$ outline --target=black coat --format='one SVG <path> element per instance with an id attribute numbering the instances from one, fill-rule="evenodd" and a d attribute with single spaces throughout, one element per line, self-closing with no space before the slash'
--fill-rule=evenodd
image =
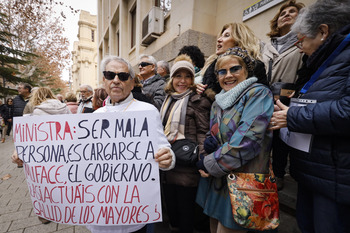
<path id="1" fill-rule="evenodd" d="M 293 149 L 291 152 L 291 174 L 298 182 L 331 199 L 341 204 L 350 205 L 350 94 L 350 43 L 341 52 L 328 66 L 321 74 L 316 81 L 302 97 L 306 99 L 315 99 L 318 103 L 302 107 L 290 107 L 287 114 L 287 125 L 289 130 L 297 132 L 311 134 L 314 136 L 311 147 L 310 153 L 308 153 Z M 307 65 L 309 71 L 303 74 L 310 74 L 314 73 L 336 48 L 350 31 L 350 25 L 344 28 L 327 39 L 323 45 L 308 58 Z"/>
<path id="2" fill-rule="evenodd" d="M 7 125 L 7 120 L 9 119 L 8 108 L 6 104 L 2 104 L 0 107 L 0 114 L 1 116 L 4 120 Z"/>
<path id="3" fill-rule="evenodd" d="M 23 111 L 28 101 L 24 100 L 22 96 L 18 95 L 13 99 L 13 117 L 22 116 L 23 116 Z"/>

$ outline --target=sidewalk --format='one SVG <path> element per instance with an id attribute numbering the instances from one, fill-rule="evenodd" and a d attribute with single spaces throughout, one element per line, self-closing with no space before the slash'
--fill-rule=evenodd
<path id="1" fill-rule="evenodd" d="M 0 157 L 1 161 L 0 168 L 0 233 L 6 232 L 19 233 L 47 233 L 51 232 L 70 233 L 90 233 L 84 226 L 75 226 L 56 223 L 52 222 L 46 225 L 42 224 L 34 213 L 29 194 L 27 185 L 23 171 L 23 168 L 17 168 L 17 166 L 11 162 L 11 156 L 14 150 L 14 146 L 11 138 L 7 137 L 5 143 L 0 143 Z M 296 184 L 290 176 L 285 177 L 285 188 L 279 193 L 281 205 L 280 217 L 281 221 L 280 227 L 278 229 L 278 233 L 300 233 L 296 224 L 295 218 L 293 215 L 295 211 L 296 191 Z M 170 233 L 167 222 L 155 224 L 155 233 Z M 166 219 L 165 215 L 162 219 Z"/>

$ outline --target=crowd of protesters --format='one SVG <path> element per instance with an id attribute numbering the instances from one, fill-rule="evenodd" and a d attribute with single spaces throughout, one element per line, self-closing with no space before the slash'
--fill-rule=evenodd
<path id="1" fill-rule="evenodd" d="M 157 61 L 153 56 L 144 54 L 140 56 L 138 66 L 139 71 L 136 75 L 130 63 L 121 57 L 107 56 L 101 62 L 104 87 L 95 89 L 86 84 L 79 86 L 80 99 L 78 103 L 75 92 L 55 97 L 48 88 L 34 90 L 27 84 L 18 85 L 19 95 L 0 104 L 2 143 L 11 131 L 13 117 L 21 116 L 28 101 L 30 115 L 100 113 L 111 111 L 109 106 L 115 106 L 112 112 L 149 110 L 157 112 L 159 117 L 156 130 L 159 138 L 159 150 L 154 157 L 159 164 L 163 204 L 169 219 L 169 227 L 172 232 L 188 233 L 197 232 L 226 233 L 264 231 L 246 227 L 235 217 L 226 178 L 234 173 L 253 174 L 275 174 L 277 178 L 272 180 L 278 190 L 283 189 L 288 155 L 290 159 L 290 174 L 298 183 L 296 216 L 299 228 L 303 233 L 322 232 L 333 233 L 349 232 L 350 224 L 347 220 L 350 210 L 350 101 L 350 2 L 345 0 L 319 0 L 307 7 L 293 0 L 283 3 L 275 16 L 270 22 L 269 43 L 263 43 L 245 23 L 228 23 L 223 26 L 217 38 L 216 52 L 206 59 L 198 47 L 190 45 L 183 47 L 173 61 Z M 138 224 L 127 226 L 86 226 L 92 233 L 130 232 L 152 232 L 150 225 Z M 199 146 L 197 160 L 193 163 L 182 162 L 173 146 L 181 141 L 187 140 Z M 286 135 L 309 135 L 310 141 L 303 141 L 310 148 L 306 151 L 285 140 Z M 11 158 L 21 167 L 21 163 L 15 153 Z M 268 202 L 271 211 L 276 203 Z M 276 232 L 273 226 L 265 232 Z M 301 104 L 302 100 L 307 100 L 308 104 Z"/>

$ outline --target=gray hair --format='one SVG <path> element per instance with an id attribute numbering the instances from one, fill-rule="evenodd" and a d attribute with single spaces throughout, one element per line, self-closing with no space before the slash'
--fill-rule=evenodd
<path id="1" fill-rule="evenodd" d="M 170 69 L 169 64 L 167 61 L 161 60 L 160 62 L 159 60 L 157 64 L 160 68 L 161 66 L 164 70 L 165 68 L 166 73 L 169 74 L 170 73 Z"/>
<path id="2" fill-rule="evenodd" d="M 155 72 L 156 72 L 158 67 L 157 66 L 157 61 L 153 56 L 144 54 L 142 54 L 139 56 L 139 60 L 141 60 L 143 58 L 147 58 L 147 60 L 155 66 Z"/>
<path id="3" fill-rule="evenodd" d="M 126 60 L 120 57 L 116 56 L 106 56 L 101 62 L 101 69 L 102 71 L 106 71 L 106 65 L 111 62 L 114 61 L 119 62 L 117 63 L 122 63 L 128 66 L 128 71 L 130 75 L 130 76 L 133 80 L 135 77 L 135 73 L 130 63 Z"/>
<path id="4" fill-rule="evenodd" d="M 82 84 L 81 86 L 80 84 L 80 88 L 86 88 L 89 92 L 93 93 L 93 89 L 90 85 L 86 84 Z"/>
<path id="5" fill-rule="evenodd" d="M 343 27 L 350 23 L 350 7 L 349 0 L 319 0 L 308 7 L 301 10 L 291 30 L 295 33 L 299 33 L 304 35 L 310 38 L 315 38 L 318 31 L 318 27 L 322 24 L 326 24 L 329 28 L 329 34 L 332 34 Z"/>

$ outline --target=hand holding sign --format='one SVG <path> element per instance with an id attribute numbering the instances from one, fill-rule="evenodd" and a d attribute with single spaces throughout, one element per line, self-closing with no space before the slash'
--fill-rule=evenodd
<path id="1" fill-rule="evenodd" d="M 173 157 L 171 153 L 169 148 L 160 148 L 157 153 L 156 153 L 154 157 L 155 157 L 155 161 L 158 162 L 160 168 L 164 168 L 165 169 L 170 167 L 172 162 L 172 157 Z M 175 161 L 174 162 L 175 164 Z"/>

